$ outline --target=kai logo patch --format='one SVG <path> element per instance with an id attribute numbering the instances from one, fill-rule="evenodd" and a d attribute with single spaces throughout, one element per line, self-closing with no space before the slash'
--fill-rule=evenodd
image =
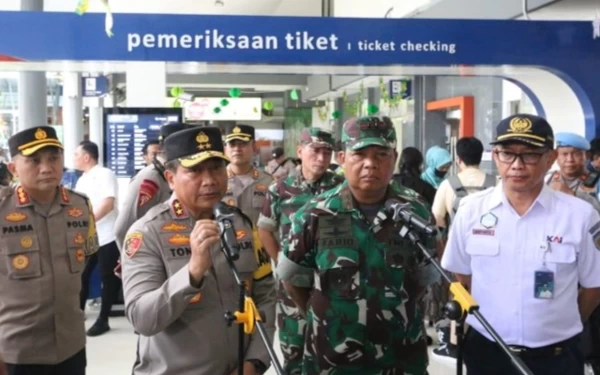
<path id="1" fill-rule="evenodd" d="M 27 219 L 27 217 L 24 213 L 18 212 L 15 211 L 8 214 L 5 218 L 7 221 L 12 222 L 19 222 L 23 221 Z"/>
<path id="2" fill-rule="evenodd" d="M 124 243 L 125 253 L 129 258 L 133 257 L 135 254 L 141 247 L 143 240 L 143 234 L 140 232 L 132 232 L 126 236 Z"/>

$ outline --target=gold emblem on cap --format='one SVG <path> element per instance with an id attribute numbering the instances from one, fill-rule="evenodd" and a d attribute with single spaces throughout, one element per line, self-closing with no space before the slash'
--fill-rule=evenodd
<path id="1" fill-rule="evenodd" d="M 231 131 L 236 134 L 241 133 L 241 129 L 237 126 Z"/>
<path id="2" fill-rule="evenodd" d="M 210 149 L 212 144 L 208 143 L 210 139 L 204 132 L 200 132 L 196 137 L 196 141 L 198 144 L 198 149 L 202 150 L 205 149 Z"/>
<path id="3" fill-rule="evenodd" d="M 514 133 L 531 133 L 532 123 L 529 119 L 520 117 L 514 117 L 510 122 L 508 131 Z"/>
<path id="4" fill-rule="evenodd" d="M 38 128 L 34 135 L 35 139 L 38 140 L 42 140 L 47 138 L 47 134 L 43 129 L 39 128 Z"/>

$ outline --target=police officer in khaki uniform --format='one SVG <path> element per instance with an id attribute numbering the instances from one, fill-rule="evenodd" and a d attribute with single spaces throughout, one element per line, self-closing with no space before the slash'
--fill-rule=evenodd
<path id="1" fill-rule="evenodd" d="M 21 181 L 0 203 L 1 246 L 0 251 L 0 305 L 0 351 L 7 365 L 8 374 L 47 375 L 84 375 L 86 366 L 84 315 L 79 306 L 79 294 L 81 287 L 81 274 L 84 268 L 86 256 L 93 254 L 99 249 L 93 213 L 89 200 L 84 196 L 60 186 L 64 163 L 62 147 L 52 127 L 43 126 L 25 130 L 14 135 L 8 140 L 12 160 L 9 164 L 10 171 Z"/>
<path id="2" fill-rule="evenodd" d="M 252 163 L 252 158 L 256 152 L 255 137 L 255 131 L 254 127 L 246 125 L 234 125 L 226 127 L 225 136 L 225 150 L 226 154 L 231 161 L 227 168 L 228 178 L 228 185 L 227 192 L 223 200 L 230 205 L 237 206 L 247 215 L 249 216 L 253 224 L 256 225 L 269 186 L 273 181 L 272 176 L 255 168 Z"/>
<path id="3" fill-rule="evenodd" d="M 117 244 L 120 250 L 123 248 L 123 241 L 128 229 L 134 222 L 142 217 L 154 206 L 167 200 L 171 194 L 171 190 L 164 176 L 164 153 L 163 142 L 170 134 L 190 127 L 190 125 L 183 123 L 173 123 L 162 126 L 160 130 L 159 140 L 160 150 L 158 155 L 154 158 L 153 162 L 141 170 L 132 180 L 127 187 L 125 197 L 122 206 L 119 211 L 119 215 L 115 225 L 115 231 Z"/>
<path id="4" fill-rule="evenodd" d="M 140 336 L 139 351 L 141 360 L 133 369 L 134 375 L 227 375 L 236 373 L 237 357 L 238 327 L 228 327 L 224 319 L 224 311 L 237 311 L 239 291 L 221 248 L 219 230 L 212 213 L 213 206 L 223 198 L 227 189 L 227 158 L 224 153 L 220 129 L 212 127 L 200 127 L 180 131 L 167 138 L 164 143 L 167 159 L 165 176 L 174 192 L 168 201 L 153 208 L 130 228 L 125 239 L 122 261 L 126 315 Z M 249 288 L 259 310 L 265 313 L 265 327 L 270 337 L 274 335 L 274 312 L 275 306 L 274 281 L 268 256 L 253 231 L 249 218 L 240 213 L 233 220 L 241 250 L 236 265 L 242 277 L 250 282 Z M 243 374 L 262 374 L 270 363 L 267 351 L 257 334 L 245 338 L 246 348 Z"/>

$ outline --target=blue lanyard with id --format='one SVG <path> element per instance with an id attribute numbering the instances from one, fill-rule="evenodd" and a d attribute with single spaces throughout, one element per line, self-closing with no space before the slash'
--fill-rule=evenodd
<path id="1" fill-rule="evenodd" d="M 550 242 L 545 241 L 541 244 L 540 248 L 543 252 L 542 256 L 543 260 L 542 267 L 534 272 L 534 298 L 539 299 L 553 299 L 554 293 L 554 272 L 547 268 L 546 263 L 546 255 L 551 251 Z"/>

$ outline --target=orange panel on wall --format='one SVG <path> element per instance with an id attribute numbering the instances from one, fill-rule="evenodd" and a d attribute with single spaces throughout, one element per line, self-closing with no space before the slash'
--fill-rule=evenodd
<path id="1" fill-rule="evenodd" d="M 474 97 L 470 96 L 460 96 L 433 101 L 426 103 L 426 111 L 437 111 L 454 110 L 459 109 L 461 112 L 461 118 L 459 124 L 459 137 L 474 137 Z"/>

